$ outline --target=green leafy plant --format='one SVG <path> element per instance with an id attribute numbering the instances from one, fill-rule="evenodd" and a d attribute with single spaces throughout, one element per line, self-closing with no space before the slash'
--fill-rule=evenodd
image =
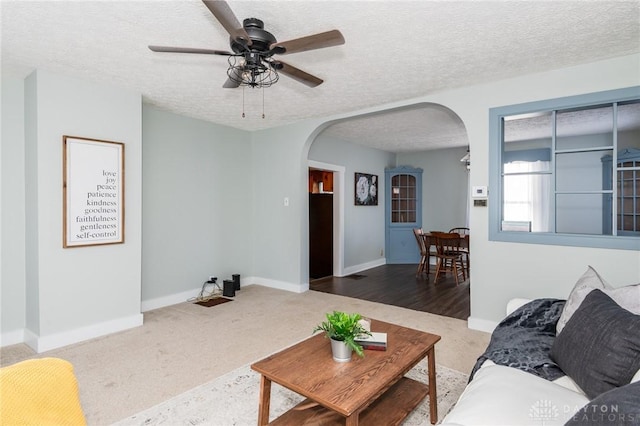
<path id="1" fill-rule="evenodd" d="M 371 335 L 371 333 L 363 328 L 359 322 L 362 317 L 360 314 L 349 314 L 337 311 L 326 314 L 326 320 L 321 323 L 314 328 L 313 333 L 320 331 L 324 331 L 326 337 L 345 342 L 345 344 L 356 352 L 361 358 L 365 355 L 361 345 L 354 340 L 360 335 Z"/>

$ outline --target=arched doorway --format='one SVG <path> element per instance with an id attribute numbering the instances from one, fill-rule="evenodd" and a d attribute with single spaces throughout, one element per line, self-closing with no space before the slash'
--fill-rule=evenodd
<path id="1" fill-rule="evenodd" d="M 339 246 L 344 252 L 338 257 L 344 268 L 334 268 L 334 275 L 341 276 L 386 263 L 384 220 L 384 198 L 380 198 L 380 205 L 372 207 L 356 207 L 353 201 L 354 172 L 371 173 L 384 180 L 384 168 L 398 166 L 414 157 L 414 153 L 452 149 L 460 150 L 462 154 L 452 153 L 456 158 L 447 166 L 452 170 L 463 171 L 462 185 L 459 189 L 461 201 L 456 200 L 456 208 L 462 212 L 452 227 L 466 224 L 468 197 L 468 175 L 464 163 L 460 161 L 466 152 L 469 143 L 464 125 L 456 113 L 442 105 L 431 103 L 422 103 L 414 105 L 346 118 L 323 124 L 309 143 L 308 162 L 318 162 L 344 168 L 344 186 L 341 216 L 333 226 L 340 228 L 333 233 L 334 247 Z M 433 222 L 433 211 L 424 208 L 431 219 L 424 223 L 440 227 L 445 226 L 438 222 Z"/>

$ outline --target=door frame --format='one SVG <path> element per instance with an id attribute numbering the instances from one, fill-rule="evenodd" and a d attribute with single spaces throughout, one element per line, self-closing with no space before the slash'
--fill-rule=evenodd
<path id="1" fill-rule="evenodd" d="M 319 169 L 333 172 L 333 275 L 337 277 L 344 277 L 344 209 L 345 203 L 344 199 L 345 195 L 345 175 L 346 167 L 312 160 L 308 160 L 307 168 Z"/>

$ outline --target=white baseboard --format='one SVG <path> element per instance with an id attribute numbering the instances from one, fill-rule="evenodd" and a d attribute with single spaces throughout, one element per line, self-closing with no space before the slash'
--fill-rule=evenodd
<path id="1" fill-rule="evenodd" d="M 202 290 L 202 287 L 198 287 L 193 289 L 169 295 L 147 300 L 143 300 L 141 303 L 141 311 L 144 312 L 186 302 L 198 296 Z M 242 277 L 241 281 L 241 285 L 246 285 L 247 279 Z M 206 292 L 209 292 L 214 288 L 210 287 L 206 287 Z M 222 288 L 222 282 L 217 284 Z"/>
<path id="2" fill-rule="evenodd" d="M 309 282 L 299 283 L 293 283 L 282 281 L 264 278 L 258 277 L 249 277 L 245 280 L 250 283 L 272 288 L 284 290 L 297 293 L 301 293 L 305 292 L 309 290 Z"/>
<path id="3" fill-rule="evenodd" d="M 344 268 L 344 275 L 342 276 L 347 276 L 353 274 L 369 269 L 376 267 L 381 266 L 386 264 L 386 258 L 382 258 L 372 261 Z"/>
<path id="4" fill-rule="evenodd" d="M 470 317 L 468 319 L 468 328 L 471 329 L 486 332 L 491 334 L 498 324 L 497 322 L 478 318 Z"/>
<path id="5" fill-rule="evenodd" d="M 67 331 L 43 336 L 39 336 L 27 329 L 24 332 L 24 342 L 38 353 L 54 349 L 121 331 L 136 327 L 143 324 L 143 314 L 136 314 L 128 317 L 120 318 Z"/>
<path id="6" fill-rule="evenodd" d="M 20 343 L 24 343 L 25 339 L 25 334 L 24 329 L 20 329 L 22 330 L 17 330 L 9 332 L 2 333 L 0 336 L 0 347 L 3 347 Z"/>
<path id="7" fill-rule="evenodd" d="M 147 300 L 141 302 L 141 311 L 145 312 L 185 302 L 197 296 L 201 292 L 201 287 L 200 287 L 174 294 Z M 241 287 L 248 286 L 254 284 L 298 293 L 302 293 L 310 289 L 308 282 L 299 284 L 292 283 L 270 279 L 257 277 L 243 277 L 241 280 Z"/>
<path id="8" fill-rule="evenodd" d="M 71 344 L 136 327 L 143 324 L 143 315 L 139 314 L 129 317 L 105 322 L 61 333 L 57 333 L 46 336 L 39 336 L 27 329 L 3 333 L 0 337 L 0 347 L 21 343 L 25 343 L 39 353 Z M 174 294 L 147 300 L 141 302 L 141 313 L 156 309 L 185 302 L 190 299 L 197 296 L 201 292 L 201 287 Z M 257 277 L 247 277 L 241 279 L 241 286 L 256 284 L 297 293 L 302 293 L 309 290 L 309 283 L 293 283 Z"/>
<path id="9" fill-rule="evenodd" d="M 185 291 L 178 293 L 157 298 L 141 301 L 141 311 L 144 312 L 169 306 L 185 302 L 190 299 L 198 296 L 202 288 L 198 287 L 191 290 Z"/>

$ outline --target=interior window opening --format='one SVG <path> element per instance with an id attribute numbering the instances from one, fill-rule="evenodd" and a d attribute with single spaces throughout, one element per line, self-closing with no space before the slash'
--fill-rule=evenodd
<path id="1" fill-rule="evenodd" d="M 619 246 L 623 248 L 640 248 L 640 139 L 640 87 L 491 109 L 490 134 L 500 148 L 492 152 L 491 167 L 499 198 L 491 205 L 490 237 L 500 240 L 566 244 L 566 245 Z M 629 236 L 639 240 L 629 242 Z M 586 239 L 582 237 L 595 237 L 600 239 Z"/>

